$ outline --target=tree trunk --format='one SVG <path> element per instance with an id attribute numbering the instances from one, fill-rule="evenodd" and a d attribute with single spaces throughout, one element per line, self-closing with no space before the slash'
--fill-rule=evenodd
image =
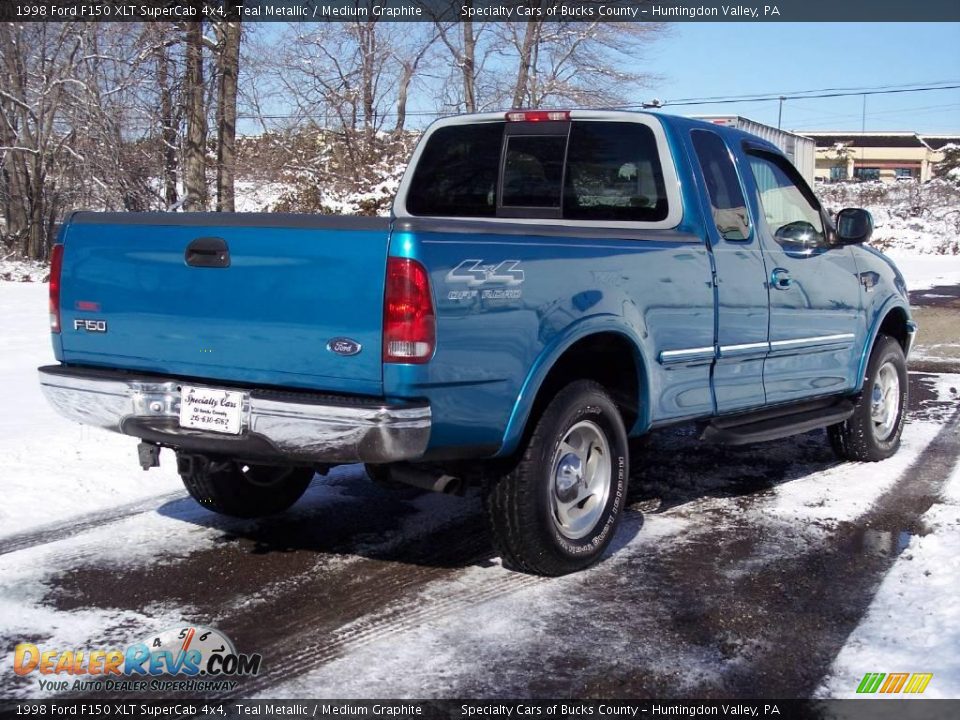
<path id="1" fill-rule="evenodd" d="M 25 152 L 9 150 L 4 152 L 3 163 L 7 194 L 4 211 L 7 223 L 6 231 L 9 236 L 18 238 L 18 251 L 22 253 L 26 251 L 25 237 L 29 226 L 29 214 L 28 197 L 29 175 L 27 165 L 27 156 Z M 18 98 L 23 98 L 22 65 L 16 61 L 22 49 L 15 42 L 13 27 L 5 22 L 0 28 L 0 53 L 4 62 L 3 70 L 7 78 L 8 92 Z M 11 147 L 21 145 L 20 138 L 25 129 L 27 118 L 23 107 L 5 98 L 0 103 L 3 113 L 3 120 L 0 124 L 0 140 L 4 146 Z"/>
<path id="2" fill-rule="evenodd" d="M 220 79 L 218 103 L 218 142 L 217 211 L 233 212 L 235 207 L 236 133 L 238 80 L 239 68 L 241 24 L 237 21 L 224 23 L 222 49 L 219 59 Z"/>
<path id="3" fill-rule="evenodd" d="M 164 200 L 168 208 L 174 206 L 177 201 L 177 129 L 174 115 L 173 94 L 170 75 L 170 59 L 168 50 L 159 44 L 156 50 L 157 80 L 160 98 L 161 136 L 163 164 L 163 192 Z"/>
<path id="4" fill-rule="evenodd" d="M 415 73 L 416 65 L 413 63 L 405 63 L 402 72 L 399 83 L 397 101 L 397 117 L 394 129 L 394 135 L 399 135 L 403 132 L 405 125 L 409 88 Z"/>
<path id="5" fill-rule="evenodd" d="M 512 108 L 530 107 L 530 72 L 535 47 L 539 41 L 541 20 L 532 19 L 527 22 L 522 44 L 519 49 L 518 68 L 518 73 L 514 91 L 512 104 Z"/>
<path id="6" fill-rule="evenodd" d="M 475 80 L 475 62 L 476 40 L 474 33 L 472 21 L 466 20 L 462 22 L 464 52 L 462 66 L 464 90 L 464 99 L 465 111 L 469 113 L 477 112 Z M 465 6 L 472 6 L 472 2 L 466 2 Z"/>
<path id="7" fill-rule="evenodd" d="M 45 257 L 46 234 L 44 220 L 44 205 L 43 201 L 44 185 L 44 175 L 40 158 L 35 155 L 33 165 L 33 179 L 30 195 L 30 207 L 29 230 L 26 253 L 29 258 L 39 261 Z"/>
<path id="8" fill-rule="evenodd" d="M 206 110 L 203 75 L 203 53 L 202 22 L 198 20 L 186 22 L 186 63 L 184 83 L 184 95 L 186 111 L 187 129 L 184 153 L 184 178 L 186 198 L 183 209 L 190 211 L 202 211 L 207 209 L 207 192 L 205 172 L 205 151 L 207 131 L 206 120 Z"/>

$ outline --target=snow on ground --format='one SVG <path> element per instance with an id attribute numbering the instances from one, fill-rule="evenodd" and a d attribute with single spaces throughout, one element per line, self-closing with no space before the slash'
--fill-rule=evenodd
<path id="1" fill-rule="evenodd" d="M 704 495 L 659 513 L 628 513 L 608 558 L 598 566 L 571 576 L 549 580 L 513 576 L 501 567 L 473 568 L 455 579 L 433 582 L 401 607 L 386 607 L 381 614 L 362 618 L 367 632 L 359 641 L 346 643 L 339 657 L 317 669 L 272 688 L 262 697 L 444 697 L 452 678 L 473 678 L 477 688 L 502 687 L 504 695 L 529 693 L 525 680 L 500 671 L 513 656 L 536 656 L 532 648 L 543 648 L 544 673 L 566 650 L 580 659 L 595 651 L 598 664 L 613 654 L 627 667 L 641 669 L 650 662 L 682 668 L 671 691 L 683 694 L 683 683 L 695 684 L 723 673 L 725 660 L 681 642 L 661 648 L 631 645 L 612 621 L 609 634 L 585 639 L 575 631 L 583 591 L 603 584 L 616 594 L 618 585 L 630 582 L 638 558 L 654 555 L 665 546 L 674 548 L 712 536 L 720 525 L 732 523 L 769 528 L 751 562 L 771 566 L 791 559 L 800 547 L 819 544 L 827 530 L 862 516 L 914 464 L 941 427 L 936 422 L 913 421 L 905 428 L 902 448 L 895 457 L 881 463 L 838 463 L 828 468 L 796 462 L 789 443 L 758 446 L 744 455 L 745 466 L 716 468 L 691 480 L 708 487 L 711 475 L 726 478 L 749 475 L 751 453 L 770 463 L 780 459 L 791 464 L 790 477 L 767 495 L 752 497 L 745 507 L 738 497 Z M 661 608 L 652 605 L 629 617 L 632 624 L 670 625 Z M 491 586 L 512 581 L 511 593 L 491 592 Z M 572 629 L 568 635 L 544 634 L 565 623 Z M 947 386 L 960 380 L 958 376 L 946 376 L 949 381 L 937 392 L 952 397 Z M 672 469 L 669 483 L 688 481 Z M 409 617 L 401 626 L 391 625 L 389 617 Z M 454 600 L 470 597 L 467 611 Z M 338 629 L 338 635 L 351 636 L 349 627 Z"/>
<path id="2" fill-rule="evenodd" d="M 883 183 L 878 181 L 865 182 L 816 183 L 815 192 L 832 215 L 844 207 L 863 207 L 873 215 L 875 227 L 871 244 L 881 250 L 900 250 L 921 254 L 960 255 L 960 186 L 939 179 L 924 183 L 910 182 Z"/>
<path id="3" fill-rule="evenodd" d="M 47 280 L 49 272 L 48 264 L 38 261 L 15 259 L 11 256 L 0 260 L 0 281 L 27 282 L 39 282 Z"/>
<path id="4" fill-rule="evenodd" d="M 940 499 L 922 518 L 927 534 L 914 536 L 884 579 L 867 614 L 853 633 L 834 662 L 830 676 L 825 680 L 818 693 L 822 697 L 856 697 L 855 689 L 866 672 L 933 672 L 934 676 L 923 695 L 924 698 L 959 698 L 960 691 L 960 605 L 957 601 L 957 591 L 960 586 L 960 462 L 954 468 Z"/>
<path id="5" fill-rule="evenodd" d="M 921 290 L 944 285 L 960 285 L 960 255 L 941 255 L 919 254 L 909 251 L 896 249 L 886 251 L 886 255 L 892 259 L 904 276 L 909 291 Z"/>
<path id="6" fill-rule="evenodd" d="M 4 350 L 0 356 L 0 385 L 3 389 L 4 412 L 0 413 L 0 456 L 3 460 L 3 481 L 4 499 L 0 506 L 0 537 L 60 520 L 82 513 L 109 508 L 145 497 L 169 493 L 182 487 L 169 454 L 162 458 L 163 466 L 146 473 L 138 467 L 135 439 L 76 424 L 57 415 L 42 396 L 35 368 L 54 362 L 50 341 L 47 292 L 47 284 L 0 282 L 0 313 L 5 318 Z"/>
<path id="7" fill-rule="evenodd" d="M 235 206 L 237 212 L 269 212 L 273 211 L 280 199 L 292 190 L 293 186 L 288 183 L 273 182 L 236 181 Z"/>

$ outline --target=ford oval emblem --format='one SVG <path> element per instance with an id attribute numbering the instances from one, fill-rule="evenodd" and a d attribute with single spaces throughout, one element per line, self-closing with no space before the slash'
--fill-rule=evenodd
<path id="1" fill-rule="evenodd" d="M 352 356 L 358 354 L 363 349 L 361 344 L 349 338 L 341 337 L 330 339 L 327 345 L 329 351 L 342 356 Z"/>

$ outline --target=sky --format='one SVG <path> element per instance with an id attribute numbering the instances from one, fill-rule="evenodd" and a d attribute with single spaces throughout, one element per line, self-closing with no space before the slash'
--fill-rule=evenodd
<path id="1" fill-rule="evenodd" d="M 751 93 L 779 95 L 796 91 L 842 87 L 889 86 L 950 81 L 960 86 L 960 24 L 954 23 L 742 23 L 673 23 L 671 34 L 648 51 L 643 67 L 664 77 L 640 100 L 742 95 Z M 929 133 L 960 131 L 960 89 L 868 96 L 866 102 L 866 130 L 910 130 Z M 788 101 L 784 102 L 782 128 L 861 130 L 863 96 Z M 738 114 L 764 123 L 777 125 L 778 101 L 667 108 L 679 114 Z"/>
<path id="2" fill-rule="evenodd" d="M 717 105 L 669 106 L 669 100 L 723 96 L 778 95 L 832 88 L 872 88 L 925 84 L 960 84 L 960 23 L 817 23 L 733 22 L 723 23 L 677 22 L 638 59 L 633 70 L 656 75 L 661 79 L 626 100 L 633 104 L 657 99 L 668 102 L 663 112 L 685 115 L 740 115 L 776 127 L 780 102 L 776 100 Z M 960 88 L 948 90 L 867 96 L 864 119 L 864 96 L 785 100 L 781 128 L 788 130 L 860 130 L 864 120 L 866 131 L 909 130 L 924 133 L 960 133 Z M 436 110 L 434 92 L 414 87 L 409 106 L 408 128 L 427 124 Z M 268 48 L 273 30 L 266 22 L 259 28 Z M 268 109 L 281 113 L 287 110 L 282 100 Z M 241 132 L 255 132 L 254 124 L 241 122 Z"/>

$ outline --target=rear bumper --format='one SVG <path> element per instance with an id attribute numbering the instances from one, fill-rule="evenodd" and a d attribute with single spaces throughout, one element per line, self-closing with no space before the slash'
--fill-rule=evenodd
<path id="1" fill-rule="evenodd" d="M 179 449 L 228 455 L 240 459 L 312 463 L 382 463 L 419 458 L 426 451 L 431 429 L 431 410 L 426 403 L 387 403 L 383 400 L 342 396 L 230 387 L 204 381 L 189 382 L 201 386 L 244 392 L 242 432 L 236 436 L 179 427 L 180 388 L 182 380 L 117 371 L 56 365 L 38 368 L 41 386 L 46 398 L 59 413 L 70 419 Z"/>

